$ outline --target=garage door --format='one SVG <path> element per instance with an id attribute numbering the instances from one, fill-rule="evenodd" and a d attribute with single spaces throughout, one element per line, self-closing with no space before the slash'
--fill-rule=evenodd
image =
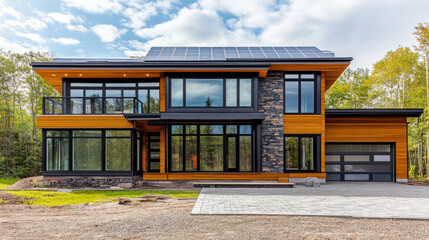
<path id="1" fill-rule="evenodd" d="M 354 143 L 346 144 L 336 144 L 326 143 L 325 170 L 327 174 L 327 180 L 336 181 L 370 181 L 389 182 L 393 181 L 393 144 L 358 144 Z"/>

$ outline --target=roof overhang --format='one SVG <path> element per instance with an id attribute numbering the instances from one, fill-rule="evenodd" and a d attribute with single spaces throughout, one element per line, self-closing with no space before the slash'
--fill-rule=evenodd
<path id="1" fill-rule="evenodd" d="M 144 120 L 161 121 L 203 121 L 207 120 L 214 121 L 250 121 L 257 122 L 264 121 L 265 117 L 264 113 L 255 112 L 257 113 L 221 113 L 223 114 L 215 113 L 191 113 L 193 114 L 185 113 L 161 113 L 157 116 L 149 117 L 145 114 L 124 114 L 125 118 L 130 121 Z"/>
<path id="2" fill-rule="evenodd" d="M 423 109 L 419 108 L 413 109 L 326 109 L 325 112 L 326 117 L 381 117 L 420 117 L 423 113 Z"/>

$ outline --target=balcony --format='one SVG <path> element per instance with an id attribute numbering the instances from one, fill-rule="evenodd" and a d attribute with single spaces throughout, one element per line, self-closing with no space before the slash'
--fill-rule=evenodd
<path id="1" fill-rule="evenodd" d="M 43 115 L 100 115 L 104 114 L 109 115 L 137 114 L 154 115 L 159 115 L 159 103 L 153 103 L 149 104 L 146 102 L 144 103 L 135 97 L 43 97 Z"/>

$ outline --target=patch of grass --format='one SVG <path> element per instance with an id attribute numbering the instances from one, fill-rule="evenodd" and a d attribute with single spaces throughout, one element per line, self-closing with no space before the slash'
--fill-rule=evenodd
<path id="1" fill-rule="evenodd" d="M 14 178 L 10 178 L 4 177 L 5 178 L 0 178 L 0 189 L 4 189 L 8 187 L 13 184 L 19 180 L 21 179 Z"/>
<path id="2" fill-rule="evenodd" d="M 101 191 L 86 190 L 82 191 L 74 191 L 70 193 L 66 193 L 50 191 L 10 191 L 8 192 L 17 196 L 24 197 L 27 199 L 24 204 L 33 205 L 56 206 L 85 203 L 94 202 L 97 200 L 124 197 L 140 197 L 146 195 L 158 195 L 174 197 L 181 198 L 197 198 L 199 194 L 199 191 L 195 191 L 155 190 L 129 191 Z"/>

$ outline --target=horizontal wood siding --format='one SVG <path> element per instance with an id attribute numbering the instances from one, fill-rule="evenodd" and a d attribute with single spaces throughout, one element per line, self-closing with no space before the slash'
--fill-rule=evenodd
<path id="1" fill-rule="evenodd" d="M 291 177 L 296 178 L 302 178 L 311 177 L 326 178 L 326 173 L 166 173 L 162 174 L 156 173 L 143 173 L 143 180 L 277 180 Z"/>
<path id="2" fill-rule="evenodd" d="M 287 134 L 321 134 L 322 132 L 322 115 L 284 115 L 284 133 Z"/>
<path id="3" fill-rule="evenodd" d="M 407 127 L 406 118 L 395 117 L 375 118 L 367 118 L 364 117 L 360 118 L 326 118 L 326 142 L 385 142 L 396 143 L 396 178 L 407 178 Z"/>
<path id="4" fill-rule="evenodd" d="M 165 112 L 166 106 L 166 86 L 165 77 L 163 74 L 160 79 L 160 112 Z"/>
<path id="5" fill-rule="evenodd" d="M 118 115 L 38 115 L 37 118 L 37 128 L 133 128 L 132 123 L 126 120 L 124 116 Z"/>

